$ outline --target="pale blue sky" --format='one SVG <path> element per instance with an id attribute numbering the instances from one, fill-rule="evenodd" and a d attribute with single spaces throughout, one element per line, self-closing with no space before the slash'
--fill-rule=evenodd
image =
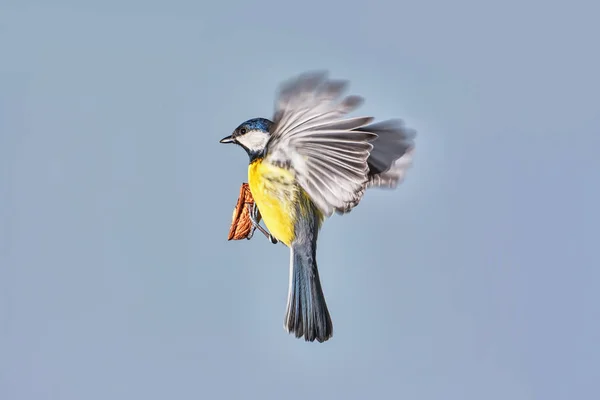
<path id="1" fill-rule="evenodd" d="M 2 0 L 0 10 L 0 400 L 306 399 L 515 400 L 600 399 L 600 261 L 598 255 L 600 187 L 600 70 L 598 12 L 594 2 L 500 1 L 490 5 L 475 1 L 356 2 L 312 0 L 294 3 L 277 1 L 155 2 Z M 240 242 L 226 242 L 232 208 L 247 171 L 244 151 L 217 143 L 241 122 L 255 116 L 271 117 L 276 85 L 297 73 L 327 67 L 335 78 L 350 79 L 352 91 L 368 99 L 361 111 L 381 118 L 400 117 L 418 131 L 416 160 L 406 182 L 395 192 L 371 191 L 352 214 L 327 221 L 320 237 L 318 257 L 323 286 L 334 324 L 334 338 L 325 344 L 306 343 L 286 334 L 282 328 L 288 281 L 288 252 L 283 246 L 273 246 L 262 238 Z"/>

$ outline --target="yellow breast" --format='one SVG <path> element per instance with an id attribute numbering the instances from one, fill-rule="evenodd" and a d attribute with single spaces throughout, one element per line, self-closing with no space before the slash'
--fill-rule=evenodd
<path id="1" fill-rule="evenodd" d="M 294 223 L 296 216 L 295 200 L 298 193 L 298 188 L 295 183 L 293 174 L 288 170 L 264 163 L 262 159 L 254 160 L 249 166 L 248 173 L 248 181 L 253 198 L 258 206 L 263 220 L 270 233 L 278 240 L 289 246 L 294 238 Z"/>

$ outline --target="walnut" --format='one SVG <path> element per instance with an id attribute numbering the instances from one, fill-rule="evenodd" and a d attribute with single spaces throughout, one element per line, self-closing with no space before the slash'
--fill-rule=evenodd
<path id="1" fill-rule="evenodd" d="M 250 219 L 249 208 L 248 206 L 254 205 L 254 201 L 248 183 L 242 183 L 238 200 L 232 216 L 232 220 L 228 236 L 228 240 L 240 240 L 249 238 L 252 231 L 252 223 Z M 261 217 L 259 212 L 257 215 L 257 222 L 259 222 Z"/>

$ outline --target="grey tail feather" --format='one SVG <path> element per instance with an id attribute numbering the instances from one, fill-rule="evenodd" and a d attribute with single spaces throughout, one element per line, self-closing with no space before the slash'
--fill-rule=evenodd
<path id="1" fill-rule="evenodd" d="M 314 249 L 310 249 L 304 244 L 293 244 L 290 248 L 290 276 L 287 309 L 284 322 L 284 327 L 289 333 L 293 333 L 298 338 L 304 337 L 306 341 L 313 341 L 324 342 L 333 336 L 333 324 L 326 303 L 319 277 Z"/>

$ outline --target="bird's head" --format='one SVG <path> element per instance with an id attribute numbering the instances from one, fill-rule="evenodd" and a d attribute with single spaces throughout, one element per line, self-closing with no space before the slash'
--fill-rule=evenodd
<path id="1" fill-rule="evenodd" d="M 244 148 L 250 157 L 252 159 L 263 154 L 266 148 L 267 143 L 270 137 L 270 129 L 273 124 L 270 120 L 263 118 L 253 118 L 239 125 L 230 136 L 228 136 L 220 140 L 220 143 L 234 143 Z"/>

